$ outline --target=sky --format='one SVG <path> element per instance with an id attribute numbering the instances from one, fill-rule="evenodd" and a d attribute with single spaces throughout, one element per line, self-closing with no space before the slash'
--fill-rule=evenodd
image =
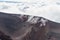
<path id="1" fill-rule="evenodd" d="M 0 0 L 1 1 L 11 1 L 22 2 L 48 2 L 46 1 L 50 2 L 53 2 L 60 1 L 60 0 Z"/>
<path id="2" fill-rule="evenodd" d="M 19 5 L 19 6 L 16 6 L 15 4 L 0 3 L 0 6 L 2 5 L 10 6 L 10 8 L 9 9 L 4 9 L 4 10 L 3 9 L 0 9 L 0 11 L 2 11 L 2 12 L 7 12 L 8 13 L 9 12 L 9 13 L 26 14 L 26 15 L 40 16 L 45 18 L 60 23 L 60 0 L 3 0 L 3 1 L 16 1 L 16 2 L 22 2 L 22 4 L 24 4 L 24 5 Z M 32 4 L 32 3 L 35 3 L 35 4 Z M 24 8 L 27 8 L 27 9 L 24 9 Z M 26 2 L 25 4 L 24 2 Z M 0 7 L 0 8 L 2 8 Z M 0 0 L 1 1 L 1 0 Z M 27 7 L 28 7 L 28 8 Z M 19 10 L 18 10 L 19 9 Z"/>

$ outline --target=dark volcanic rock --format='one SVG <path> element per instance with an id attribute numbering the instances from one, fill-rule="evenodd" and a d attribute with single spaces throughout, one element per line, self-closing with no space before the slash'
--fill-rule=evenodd
<path id="1" fill-rule="evenodd" d="M 11 40 L 13 39 L 9 36 L 0 31 L 0 40 Z"/>
<path id="2" fill-rule="evenodd" d="M 53 22 L 42 17 L 36 17 L 36 16 L 34 16 L 31 18 L 31 16 L 28 15 L 20 15 L 20 14 L 7 14 L 7 13 L 2 13 L 2 12 L 0 12 L 0 31 L 2 31 L 2 32 L 0 32 L 1 35 L 0 35 L 0 39 L 4 40 L 5 38 L 6 40 L 12 40 L 13 39 L 13 40 L 60 40 L 60 23 Z M 2 32 L 4 32 L 3 34 Z M 12 39 L 10 37 L 12 37 Z M 9 35 L 9 36 L 6 36 Z M 6 35 L 6 34 L 8 34 Z M 30 19 L 31 18 L 31 19 Z"/>
<path id="3" fill-rule="evenodd" d="M 43 24 L 41 20 L 41 19 L 46 20 L 42 18 L 41 18 L 39 23 L 38 21 L 35 25 L 34 23 L 33 26 L 30 33 L 29 31 L 27 34 L 23 39 L 24 40 L 48 40 L 47 35 L 47 25 L 45 25 Z M 46 24 L 48 22 L 44 23 Z M 42 24 L 42 27 L 41 25 Z"/>
<path id="4" fill-rule="evenodd" d="M 22 21 L 18 18 L 19 17 L 14 16 L 4 13 L 0 13 L 0 28 L 4 28 L 2 29 L 0 29 L 1 30 L 5 31 L 6 34 L 6 32 L 11 33 L 18 29 L 18 26 L 16 25 L 21 24 Z M 18 23 L 19 22 L 21 23 Z"/>

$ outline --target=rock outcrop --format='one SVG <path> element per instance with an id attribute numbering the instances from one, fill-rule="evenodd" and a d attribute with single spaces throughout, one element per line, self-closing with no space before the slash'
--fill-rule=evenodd
<path id="1" fill-rule="evenodd" d="M 32 16 L 28 15 L 14 14 L 9 14 L 1 12 L 0 13 L 0 31 L 4 32 L 1 34 L 5 33 L 3 34 L 10 36 L 12 40 L 60 40 L 60 30 L 59 32 L 60 28 L 60 23 L 53 22 L 49 20 L 42 17 Z M 4 35 L 3 39 L 5 37 Z M 9 38 L 5 39 L 7 40 Z M 1 36 L 0 38 L 1 40 Z"/>

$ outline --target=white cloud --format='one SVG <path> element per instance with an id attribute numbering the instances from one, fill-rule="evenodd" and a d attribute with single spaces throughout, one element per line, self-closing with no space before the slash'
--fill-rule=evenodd
<path id="1" fill-rule="evenodd" d="M 24 1 L 24 0 L 15 0 L 15 1 L 23 1 L 22 3 L 24 2 L 27 2 L 27 5 L 24 5 L 29 7 L 27 10 L 25 10 L 25 12 L 22 11 L 20 10 L 19 10 L 20 7 L 19 7 L 13 4 L 13 5 L 7 4 L 7 3 L 5 4 L 5 3 L 3 5 L 8 5 L 12 7 L 8 9 L 2 9 L 0 10 L 1 12 L 14 13 L 15 14 L 16 13 L 16 14 L 26 14 L 26 15 L 34 15 L 34 16 L 40 16 L 56 22 L 60 23 L 60 5 L 57 5 L 56 2 L 58 2 L 59 0 L 49 0 L 47 1 L 47 0 L 44 1 L 43 0 L 36 0 L 36 1 L 33 0 L 30 0 L 28 1 L 26 0 Z M 36 6 L 39 6 L 37 4 L 35 4 L 36 6 L 34 6 L 32 5 L 32 2 L 36 2 L 36 3 L 43 2 L 43 5 L 45 3 L 46 5 L 40 7 L 40 6 L 39 7 L 36 7 Z M 28 4 L 28 2 L 31 3 L 31 4 Z M 19 6 L 24 7 L 22 5 Z M 13 0 L 10 0 L 10 1 L 13 1 Z M 1 6 L 2 4 L 0 4 Z M 42 4 L 39 4 L 42 5 Z M 14 5 L 14 6 L 13 5 Z"/>

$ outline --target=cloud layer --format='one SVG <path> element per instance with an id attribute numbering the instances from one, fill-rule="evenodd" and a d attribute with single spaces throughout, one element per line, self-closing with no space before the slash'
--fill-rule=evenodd
<path id="1" fill-rule="evenodd" d="M 18 14 L 23 14 L 30 15 L 43 17 L 52 21 L 60 23 L 60 0 L 47 0 L 49 1 L 45 0 L 46 1 L 40 0 L 35 0 L 37 1 L 31 0 L 22 0 L 18 1 L 20 0 L 14 0 L 16 1 L 18 2 L 16 3 L 10 3 L 12 2 L 13 0 L 4 0 L 5 2 L 1 2 L 0 3 L 0 12 L 4 12 Z M 10 2 L 7 2 L 5 1 L 12 1 L 9 3 Z"/>

